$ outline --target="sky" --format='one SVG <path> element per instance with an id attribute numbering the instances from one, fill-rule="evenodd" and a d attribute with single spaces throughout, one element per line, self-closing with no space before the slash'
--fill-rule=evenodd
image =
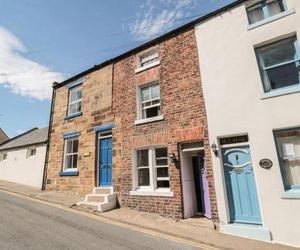
<path id="1" fill-rule="evenodd" d="M 52 90 L 52 83 L 62 81 L 108 59 L 120 54 L 173 29 L 234 1 L 232 0 L 21 0 L 0 0 L 1 4 L 0 15 L 0 126 L 11 138 L 34 127 L 48 127 Z"/>

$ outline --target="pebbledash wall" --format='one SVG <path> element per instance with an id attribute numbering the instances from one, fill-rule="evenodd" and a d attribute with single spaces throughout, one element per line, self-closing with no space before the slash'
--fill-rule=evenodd
<path id="1" fill-rule="evenodd" d="M 204 142 L 205 154 L 208 172 L 208 180 L 210 189 L 210 200 L 212 211 L 212 219 L 217 220 L 217 208 L 209 144 L 207 136 L 207 127 L 205 107 L 201 87 L 201 82 L 195 36 L 193 26 L 179 31 L 145 47 L 118 61 L 114 64 L 113 97 L 113 109 L 116 116 L 121 118 L 122 150 L 120 205 L 143 211 L 159 213 L 164 216 L 175 218 L 182 218 L 184 213 L 183 200 L 181 171 L 182 163 L 177 166 L 169 160 L 169 179 L 170 187 L 169 192 L 165 193 L 154 190 L 150 192 L 136 191 L 134 182 L 137 172 L 134 156 L 135 150 L 143 148 L 166 146 L 168 150 L 168 155 L 174 153 L 177 159 L 181 160 L 179 152 L 180 143 L 200 141 Z M 161 115 L 159 119 L 144 121 L 139 121 L 138 112 L 139 100 L 137 96 L 140 87 L 152 82 L 158 82 L 160 87 L 161 109 Z M 159 63 L 140 71 L 136 70 L 138 66 L 139 54 L 154 48 L 158 52 Z"/>
<path id="2" fill-rule="evenodd" d="M 270 231 L 271 237 L 274 241 L 292 245 L 300 246 L 299 228 L 300 214 L 300 196 L 298 191 L 286 191 L 284 185 L 274 139 L 273 130 L 300 127 L 300 117 L 297 110 L 300 106 L 300 99 L 299 86 L 292 91 L 275 91 L 265 95 L 254 48 L 291 36 L 296 36 L 299 44 L 300 26 L 300 0 L 285 0 L 286 10 L 282 13 L 255 25 L 248 25 L 245 3 L 240 5 L 207 20 L 196 26 L 196 34 L 198 47 L 203 90 L 207 112 L 210 142 L 218 143 L 220 138 L 244 134 L 248 135 L 260 206 L 263 228 Z M 220 154 L 218 158 L 213 155 L 212 160 L 216 186 L 219 216 L 221 227 L 224 231 L 230 221 L 222 161 Z M 260 160 L 268 157 L 274 164 L 269 170 L 261 168 L 259 164 Z"/>
<path id="3" fill-rule="evenodd" d="M 112 113 L 112 66 L 110 64 L 99 69 L 79 75 L 61 84 L 54 85 L 50 126 L 49 144 L 47 164 L 47 174 L 45 180 L 47 190 L 51 190 L 66 191 L 74 194 L 83 196 L 91 191 L 98 184 L 97 151 L 98 135 L 95 131 L 95 127 L 107 124 L 114 124 L 115 128 L 112 129 L 113 145 L 113 160 L 114 164 L 113 171 L 113 179 L 116 190 L 120 190 L 118 177 L 120 174 L 118 170 L 118 164 L 120 152 L 120 145 L 118 131 L 119 123 Z M 78 133 L 79 146 L 78 149 L 78 165 L 75 175 L 62 174 L 64 161 L 64 135 L 72 133 Z M 80 80 L 82 88 L 82 107 L 81 114 L 72 118 L 67 117 L 69 93 L 69 84 Z"/>

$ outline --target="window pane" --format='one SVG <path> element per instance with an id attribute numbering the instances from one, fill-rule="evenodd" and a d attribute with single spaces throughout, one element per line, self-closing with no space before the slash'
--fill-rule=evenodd
<path id="1" fill-rule="evenodd" d="M 157 188 L 169 188 L 170 187 L 169 182 L 170 181 L 157 181 Z"/>
<path id="2" fill-rule="evenodd" d="M 150 91 L 149 87 L 146 87 L 141 89 L 142 97 L 142 101 L 146 101 L 150 99 Z"/>
<path id="3" fill-rule="evenodd" d="M 151 88 L 151 99 L 159 98 L 160 96 L 160 91 L 159 84 L 154 84 L 156 85 L 152 85 Z"/>
<path id="4" fill-rule="evenodd" d="M 264 19 L 264 15 L 263 12 L 261 5 L 257 6 L 256 6 L 252 8 L 250 8 L 247 10 L 248 14 L 249 22 L 251 24 L 255 23 Z"/>
<path id="5" fill-rule="evenodd" d="M 145 166 L 149 166 L 149 158 L 148 160 L 149 156 L 148 158 L 149 154 L 148 156 L 148 151 L 147 149 L 145 150 L 138 150 L 137 153 L 137 166 L 140 167 Z"/>
<path id="6" fill-rule="evenodd" d="M 273 16 L 280 13 L 284 11 L 282 3 L 282 1 L 276 0 L 272 1 L 268 1 L 267 3 L 267 6 L 269 14 L 269 16 Z"/>
<path id="7" fill-rule="evenodd" d="M 72 153 L 72 140 L 67 140 L 66 143 L 66 153 L 69 154 L 67 153 Z"/>
<path id="8" fill-rule="evenodd" d="M 168 156 L 167 149 L 168 148 L 156 148 L 155 150 L 156 158 L 167 157 Z"/>
<path id="9" fill-rule="evenodd" d="M 72 168 L 77 168 L 78 157 L 77 153 L 76 155 L 73 155 L 73 163 Z"/>
<path id="10" fill-rule="evenodd" d="M 78 140 L 73 140 L 73 151 L 71 152 L 76 153 L 78 152 Z"/>
<path id="11" fill-rule="evenodd" d="M 147 118 L 154 117 L 160 115 L 160 106 L 156 106 L 158 107 L 149 108 L 143 111 L 143 118 Z"/>
<path id="12" fill-rule="evenodd" d="M 66 155 L 65 158 L 65 169 L 73 168 L 72 167 L 72 155 Z"/>
<path id="13" fill-rule="evenodd" d="M 144 168 L 146 169 L 138 169 L 138 186 L 149 186 L 150 184 L 149 172 L 149 168 Z"/>
<path id="14" fill-rule="evenodd" d="M 289 186 L 300 186 L 300 129 L 295 129 L 297 130 L 281 131 L 275 132 L 276 140 L 282 164 L 282 170 L 285 180 L 286 184 Z"/>
<path id="15" fill-rule="evenodd" d="M 267 74 L 269 79 L 271 89 L 276 89 L 293 85 L 299 83 L 300 70 L 300 66 L 298 62 L 294 63 L 275 68 L 273 69 L 267 70 Z"/>
<path id="16" fill-rule="evenodd" d="M 169 177 L 168 171 L 168 167 L 165 167 L 161 168 L 157 168 L 157 177 Z"/>
<path id="17" fill-rule="evenodd" d="M 296 50 L 294 45 L 295 41 L 294 37 L 291 39 L 287 39 L 283 41 L 278 42 L 258 50 L 258 52 L 262 59 L 264 68 L 265 67 L 267 67 L 282 63 L 293 60 L 298 58 Z"/>

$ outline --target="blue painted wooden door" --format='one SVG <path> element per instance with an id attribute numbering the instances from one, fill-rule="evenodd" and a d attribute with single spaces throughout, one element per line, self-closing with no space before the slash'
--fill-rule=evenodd
<path id="1" fill-rule="evenodd" d="M 99 169 L 100 167 L 99 176 L 99 185 L 102 186 L 111 186 L 112 184 L 112 138 L 110 137 L 111 138 L 106 138 L 100 139 L 99 146 Z"/>
<path id="2" fill-rule="evenodd" d="M 222 150 L 223 161 L 226 185 L 228 202 L 230 213 L 230 218 L 231 222 L 242 223 L 261 224 L 261 216 L 256 185 L 254 173 L 251 158 L 250 150 L 249 146 L 242 146 L 238 147 L 235 147 L 223 149 Z"/>

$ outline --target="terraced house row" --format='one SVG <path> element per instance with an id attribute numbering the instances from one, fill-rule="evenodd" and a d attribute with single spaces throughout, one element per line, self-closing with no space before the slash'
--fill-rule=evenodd
<path id="1" fill-rule="evenodd" d="M 49 144 L 47 153 L 44 180 L 44 189 L 57 190 L 87 196 L 81 205 L 90 205 L 103 212 L 118 206 L 154 213 L 173 218 L 188 218 L 199 214 L 208 218 L 223 232 L 264 240 L 299 246 L 300 192 L 300 118 L 296 111 L 300 104 L 300 50 L 298 38 L 300 31 L 300 2 L 296 0 L 262 0 L 256 1 L 237 1 L 140 46 L 78 74 L 63 82 L 54 84 L 49 133 Z"/>

